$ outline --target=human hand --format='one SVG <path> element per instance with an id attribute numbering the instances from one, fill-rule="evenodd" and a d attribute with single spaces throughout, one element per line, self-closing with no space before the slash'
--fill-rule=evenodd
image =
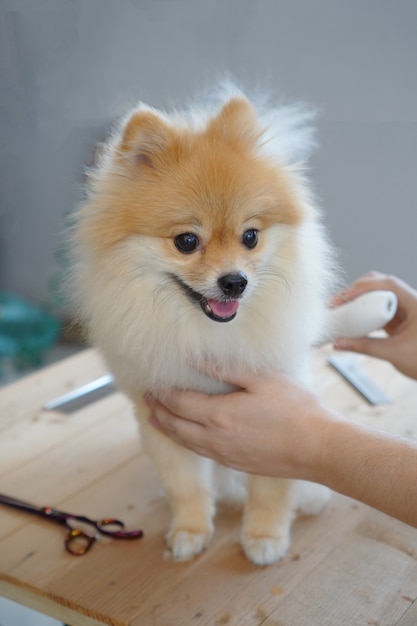
<path id="1" fill-rule="evenodd" d="M 210 457 L 227 466 L 250 473 L 287 478 L 296 478 L 319 481 L 320 456 L 325 448 L 326 426 L 331 419 L 331 412 L 323 406 L 315 395 L 302 384 L 282 373 L 263 374 L 246 373 L 227 381 L 241 389 L 227 394 L 212 395 L 191 391 L 172 391 L 164 398 L 164 405 L 151 396 L 147 396 L 146 400 L 151 412 L 151 423 L 179 444 L 187 447 L 200 455 Z"/>
<path id="2" fill-rule="evenodd" d="M 331 306 L 337 306 L 353 299 L 366 292 L 374 290 L 389 290 L 396 294 L 398 301 L 398 308 L 395 316 L 384 328 L 388 337 L 366 337 L 355 339 L 340 338 L 334 344 L 335 349 L 362 353 L 389 361 L 402 373 L 417 380 L 417 291 L 398 278 L 377 272 L 369 272 L 357 280 L 348 288 L 332 299 Z"/>

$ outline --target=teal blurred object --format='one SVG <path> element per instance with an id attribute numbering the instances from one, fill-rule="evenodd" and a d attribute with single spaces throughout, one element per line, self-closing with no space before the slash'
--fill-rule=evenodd
<path id="1" fill-rule="evenodd" d="M 41 365 L 43 355 L 56 341 L 60 333 L 60 320 L 43 308 L 35 306 L 21 298 L 11 293 L 0 292 L 0 359 L 10 358 L 17 369 Z"/>

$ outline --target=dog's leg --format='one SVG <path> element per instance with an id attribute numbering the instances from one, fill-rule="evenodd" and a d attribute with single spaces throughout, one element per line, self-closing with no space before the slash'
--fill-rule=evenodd
<path id="1" fill-rule="evenodd" d="M 146 420 L 141 419 L 141 432 L 145 450 L 154 462 L 167 495 L 172 511 L 173 516 L 170 528 L 166 538 L 174 560 L 187 560 L 201 552 L 207 547 L 213 533 L 214 500 L 212 485 L 212 462 L 178 446 L 164 435 L 153 428 Z"/>
<path id="2" fill-rule="evenodd" d="M 293 482 L 288 480 L 256 476 L 248 476 L 248 497 L 244 514 L 242 534 L 242 546 L 248 559 L 258 565 L 268 565 L 274 563 L 285 555 L 290 545 L 290 537 L 291 525 L 295 515 L 293 496 Z"/>

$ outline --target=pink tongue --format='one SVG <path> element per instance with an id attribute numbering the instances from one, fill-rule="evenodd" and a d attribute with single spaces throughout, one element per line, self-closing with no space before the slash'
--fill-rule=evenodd
<path id="1" fill-rule="evenodd" d="M 239 300 L 225 301 L 220 301 L 212 299 L 208 299 L 208 303 L 212 311 L 216 316 L 221 317 L 230 317 L 236 313 L 239 307 Z"/>

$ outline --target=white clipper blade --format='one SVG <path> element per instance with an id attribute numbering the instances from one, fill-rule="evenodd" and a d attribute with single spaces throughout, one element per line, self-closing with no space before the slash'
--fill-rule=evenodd
<path id="1" fill-rule="evenodd" d="M 339 337 L 354 338 L 366 336 L 373 331 L 383 328 L 388 322 L 392 320 L 396 313 L 398 304 L 396 295 L 390 291 L 385 291 L 380 290 L 366 292 L 353 300 L 334 308 L 328 310 L 327 315 L 326 334 L 327 340 L 332 341 Z"/>

